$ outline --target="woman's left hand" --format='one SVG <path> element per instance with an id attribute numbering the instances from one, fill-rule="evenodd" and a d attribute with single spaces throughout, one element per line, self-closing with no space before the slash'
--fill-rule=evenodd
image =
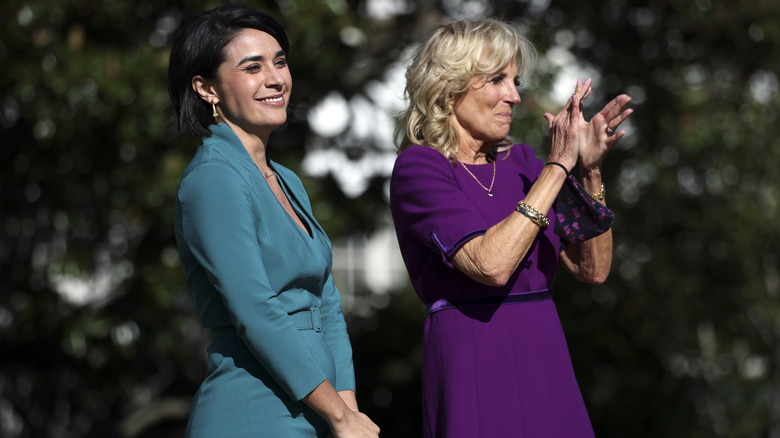
<path id="1" fill-rule="evenodd" d="M 625 94 L 621 94 L 608 103 L 605 107 L 588 122 L 588 134 L 586 140 L 581 142 L 580 153 L 580 164 L 584 170 L 596 169 L 600 167 L 607 153 L 616 142 L 626 134 L 623 130 L 618 131 L 619 126 L 632 114 L 633 110 L 624 108 L 629 104 L 631 97 Z"/>

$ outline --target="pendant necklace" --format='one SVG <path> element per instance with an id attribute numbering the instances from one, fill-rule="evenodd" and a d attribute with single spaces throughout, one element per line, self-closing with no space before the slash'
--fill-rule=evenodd
<path id="1" fill-rule="evenodd" d="M 492 189 L 494 184 L 496 172 L 496 161 L 493 161 L 493 176 L 489 187 L 484 186 L 477 178 L 468 168 L 465 163 L 461 162 L 464 168 L 472 177 L 487 193 L 489 197 L 493 197 Z"/>

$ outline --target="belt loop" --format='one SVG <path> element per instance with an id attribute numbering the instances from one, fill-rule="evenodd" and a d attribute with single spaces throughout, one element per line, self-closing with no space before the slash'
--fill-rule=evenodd
<path id="1" fill-rule="evenodd" d="M 312 329 L 317 332 L 321 332 L 322 331 L 320 309 L 318 308 L 311 308 L 310 310 L 312 326 Z"/>

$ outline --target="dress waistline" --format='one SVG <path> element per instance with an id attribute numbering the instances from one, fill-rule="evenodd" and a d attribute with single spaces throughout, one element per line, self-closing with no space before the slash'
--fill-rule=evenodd
<path id="1" fill-rule="evenodd" d="M 313 330 L 318 333 L 322 331 L 320 308 L 310 308 L 310 309 L 297 312 L 289 315 L 293 325 L 299 330 Z M 216 327 L 210 328 L 211 336 L 212 341 L 240 338 L 237 334 L 234 326 L 226 326 L 224 327 Z"/>
<path id="2" fill-rule="evenodd" d="M 504 295 L 493 295 L 475 296 L 457 297 L 445 299 L 440 299 L 426 306 L 429 314 L 444 310 L 464 307 L 486 305 L 505 305 L 548 300 L 552 300 L 552 290 L 545 289 L 537 291 L 517 293 L 517 292 Z"/>

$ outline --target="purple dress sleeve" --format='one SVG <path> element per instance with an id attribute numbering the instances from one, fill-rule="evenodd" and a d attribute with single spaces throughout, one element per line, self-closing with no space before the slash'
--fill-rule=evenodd
<path id="1" fill-rule="evenodd" d="M 412 146 L 399 155 L 393 173 L 391 187 L 391 199 L 397 200 L 393 207 L 394 213 L 394 220 L 403 222 L 414 237 L 442 256 L 442 260 L 448 267 L 452 267 L 448 258 L 466 242 L 476 236 L 484 234 L 492 224 L 486 222 L 483 216 L 479 214 L 475 206 L 464 199 L 464 194 L 454 174 L 456 167 L 443 154 L 432 148 L 420 146 Z"/>

